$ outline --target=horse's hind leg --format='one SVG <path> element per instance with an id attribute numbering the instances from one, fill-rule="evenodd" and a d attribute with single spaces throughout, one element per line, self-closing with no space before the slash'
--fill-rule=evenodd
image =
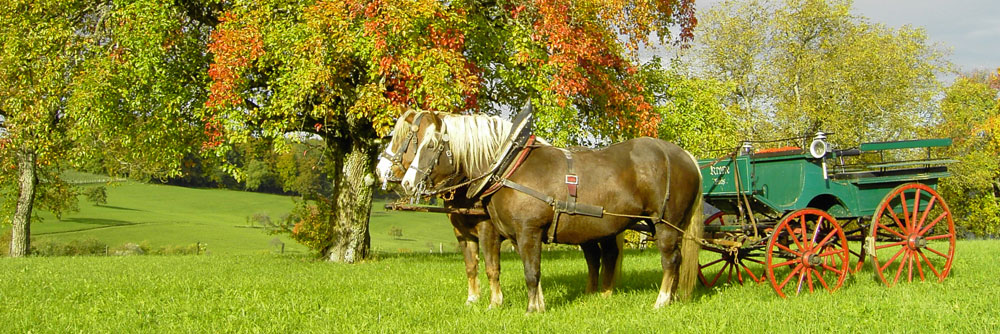
<path id="1" fill-rule="evenodd" d="M 620 267 L 623 253 L 622 248 L 623 248 L 624 236 L 621 234 L 605 238 L 600 240 L 601 257 L 602 265 L 601 280 L 603 281 L 602 292 L 603 296 L 610 296 L 614 287 L 615 283 L 620 276 Z"/>
<path id="2" fill-rule="evenodd" d="M 676 290 L 678 283 L 679 266 L 681 261 L 679 249 L 681 233 L 663 224 L 657 224 L 655 233 L 658 247 L 661 253 L 661 262 L 663 269 L 663 276 L 658 296 L 653 308 L 659 308 L 670 303 L 672 295 Z"/>
<path id="3" fill-rule="evenodd" d="M 586 288 L 586 293 L 592 293 L 597 292 L 601 265 L 601 247 L 598 241 L 591 241 L 579 245 L 584 254 L 588 269 L 588 280 Z"/>
<path id="4" fill-rule="evenodd" d="M 489 219 L 484 219 L 479 222 L 477 226 L 483 251 L 486 273 L 489 280 L 491 293 L 490 300 L 490 308 L 498 307 L 502 305 L 503 301 L 503 295 L 501 290 L 499 278 L 500 274 L 500 251 L 501 239 L 495 227 Z"/>

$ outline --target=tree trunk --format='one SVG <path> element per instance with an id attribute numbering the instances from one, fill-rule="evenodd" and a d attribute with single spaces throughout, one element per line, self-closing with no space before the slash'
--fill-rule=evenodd
<path id="1" fill-rule="evenodd" d="M 10 257 L 23 257 L 29 254 L 30 246 L 30 223 L 35 195 L 35 189 L 37 184 L 36 167 L 36 153 L 30 150 L 21 150 L 17 153 L 18 165 L 18 180 L 19 194 L 14 215 L 12 221 L 13 226 L 9 253 Z"/>
<path id="2" fill-rule="evenodd" d="M 334 162 L 334 170 L 332 174 L 334 189 L 332 196 L 333 212 L 330 218 L 336 232 L 331 247 L 324 252 L 324 257 L 332 262 L 355 263 L 367 257 L 370 249 L 369 218 L 375 181 L 373 170 L 377 149 L 375 145 L 364 140 L 353 139 L 349 143 L 328 141 L 329 161 Z"/>

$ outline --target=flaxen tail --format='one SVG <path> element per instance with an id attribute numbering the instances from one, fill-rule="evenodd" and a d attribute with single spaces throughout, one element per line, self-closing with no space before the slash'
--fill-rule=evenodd
<path id="1" fill-rule="evenodd" d="M 684 229 L 684 235 L 681 244 L 681 260 L 676 297 L 680 300 L 690 300 L 693 290 L 698 281 L 697 277 L 699 269 L 699 252 L 701 248 L 700 242 L 703 237 L 703 212 L 702 177 L 698 165 L 697 160 L 689 153 L 694 164 L 698 176 L 697 189 L 695 189 L 697 194 L 685 217 L 687 225 Z"/>

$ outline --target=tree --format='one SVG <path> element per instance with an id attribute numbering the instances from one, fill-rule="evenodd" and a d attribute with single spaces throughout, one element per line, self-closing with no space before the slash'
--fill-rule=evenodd
<path id="1" fill-rule="evenodd" d="M 222 13 L 208 49 L 212 54 L 210 95 L 203 119 L 207 122 L 208 146 L 220 155 L 250 138 L 301 138 L 303 133 L 323 138 L 326 172 L 334 182 L 330 196 L 316 200 L 316 207 L 303 209 L 292 231 L 293 237 L 318 251 L 322 257 L 333 261 L 355 262 L 365 258 L 370 244 L 367 223 L 374 181 L 372 172 L 378 138 L 387 134 L 395 118 L 410 107 L 448 112 L 476 112 L 499 113 L 521 105 L 530 97 L 536 105 L 539 130 L 557 143 L 581 142 L 591 138 L 619 138 L 641 134 L 655 134 L 658 119 L 647 99 L 635 65 L 635 51 L 654 30 L 660 36 L 670 36 L 669 29 L 674 22 L 681 26 L 681 36 L 687 39 L 694 24 L 692 0 L 614 2 L 554 0 L 516 1 L 453 1 L 421 0 L 395 1 L 327 0 L 302 2 L 271 0 L 267 1 L 236 1 Z M 275 140 L 275 151 L 288 150 L 281 140 Z"/>
<path id="2" fill-rule="evenodd" d="M 961 76 L 946 90 L 940 106 L 942 119 L 934 130 L 934 135 L 952 138 L 953 143 L 948 152 L 951 156 L 958 158 L 960 162 L 950 165 L 951 177 L 943 179 L 941 183 L 941 191 L 949 201 L 949 205 L 957 217 L 964 218 L 959 222 L 969 231 L 980 235 L 1000 233 L 1000 162 L 997 158 L 1000 154 L 1000 145 L 997 145 L 1000 129 L 995 121 L 1000 115 L 1000 87 L 989 85 L 999 80 L 1000 74 L 974 73 Z"/>
<path id="3" fill-rule="evenodd" d="M 149 0 L 121 1 L 15 1 L 6 7 L 0 32 L 5 47 L 0 54 L 0 112 L 3 131 L 1 161 L 4 167 L 0 174 L 0 191 L 4 194 L 3 219 L 12 223 L 14 230 L 10 256 L 24 256 L 30 248 L 30 226 L 33 209 L 40 207 L 57 213 L 75 207 L 76 197 L 73 189 L 58 177 L 65 166 L 97 166 L 112 174 L 122 173 L 137 178 L 178 174 L 183 156 L 191 153 L 202 132 L 200 118 L 193 117 L 193 110 L 202 106 L 205 99 L 207 56 L 205 51 L 206 27 L 180 5 Z"/>
<path id="4" fill-rule="evenodd" d="M 65 112 L 67 100 L 74 92 L 73 79 L 79 69 L 83 40 L 76 33 L 75 29 L 84 16 L 84 7 L 80 2 L 64 1 L 25 1 L 15 0 L 5 6 L 0 27 L 0 39 L 4 46 L 0 54 L 0 128 L 4 128 L 0 145 L 3 149 L 0 153 L 0 191 L 3 195 L 3 224 L 12 223 L 12 236 L 9 255 L 13 257 L 26 257 L 30 248 L 30 227 L 34 208 L 42 208 L 58 213 L 73 205 L 75 199 L 67 184 L 59 179 L 69 147 L 67 116 Z"/>
<path id="5" fill-rule="evenodd" d="M 702 29 L 695 43 L 698 58 L 707 74 L 721 80 L 734 82 L 738 87 L 731 98 L 745 115 L 740 121 L 741 131 L 752 137 L 790 137 L 822 131 L 836 133 L 830 140 L 844 147 L 865 141 L 913 138 L 920 127 L 928 125 L 934 109 L 933 96 L 940 90 L 935 75 L 949 67 L 941 52 L 929 45 L 923 30 L 907 26 L 891 29 L 850 13 L 851 0 L 785 0 L 778 2 L 758 0 L 738 3 L 727 2 L 710 9 L 702 18 Z"/>

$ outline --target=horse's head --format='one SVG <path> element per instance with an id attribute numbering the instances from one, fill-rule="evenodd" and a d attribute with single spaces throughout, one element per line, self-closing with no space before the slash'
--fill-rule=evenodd
<path id="1" fill-rule="evenodd" d="M 450 145 L 450 140 L 447 129 L 437 115 L 429 116 L 436 120 L 433 124 L 421 129 L 416 137 L 420 138 L 411 162 L 402 179 L 401 184 L 406 192 L 419 194 L 425 190 L 431 190 L 446 186 L 459 176 L 458 169 L 454 155 Z"/>
<path id="2" fill-rule="evenodd" d="M 393 136 L 380 155 L 376 170 L 383 183 L 383 190 L 388 182 L 397 183 L 401 181 L 416 152 L 416 146 L 420 141 L 423 130 L 439 121 L 435 120 L 432 113 L 428 112 L 410 110 L 403 114 L 397 121 L 393 130 Z"/>

